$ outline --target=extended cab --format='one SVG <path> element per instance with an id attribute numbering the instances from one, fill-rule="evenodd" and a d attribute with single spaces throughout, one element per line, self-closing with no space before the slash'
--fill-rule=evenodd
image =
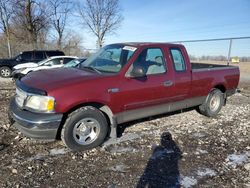
<path id="1" fill-rule="evenodd" d="M 14 119 L 16 128 L 29 137 L 44 139 L 55 139 L 61 137 L 66 146 L 73 150 L 83 150 L 92 148 L 101 144 L 109 137 L 116 138 L 116 128 L 118 124 L 141 118 L 152 116 L 192 107 L 205 116 L 212 117 L 216 116 L 226 102 L 227 97 L 235 93 L 239 80 L 239 67 L 204 64 L 192 64 L 183 45 L 160 43 L 123 43 L 108 45 L 100 50 L 81 64 L 80 68 L 63 68 L 40 71 L 29 74 L 16 82 L 16 96 L 10 103 L 10 115 Z"/>

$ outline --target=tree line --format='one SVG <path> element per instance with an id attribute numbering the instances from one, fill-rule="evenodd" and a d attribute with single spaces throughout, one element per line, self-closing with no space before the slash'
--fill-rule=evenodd
<path id="1" fill-rule="evenodd" d="M 83 50 L 82 42 L 83 38 L 74 30 L 79 29 L 86 29 L 96 37 L 96 46 L 101 48 L 107 36 L 114 33 L 118 29 L 121 24 L 123 19 L 119 2 L 119 0 L 68 0 L 49 0 L 45 1 L 41 0 L 0 0 L 0 57 L 12 57 L 20 51 L 38 49 L 54 49 L 63 50 L 66 54 L 75 55 L 85 55 L 89 52 Z"/>

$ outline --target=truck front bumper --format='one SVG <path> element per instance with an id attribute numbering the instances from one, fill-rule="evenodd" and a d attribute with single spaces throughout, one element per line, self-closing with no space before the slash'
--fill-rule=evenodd
<path id="1" fill-rule="evenodd" d="M 10 118 L 15 121 L 14 125 L 17 129 L 25 135 L 25 136 L 38 139 L 55 140 L 57 135 L 58 130 L 62 120 L 63 114 L 53 114 L 35 113 L 21 109 L 17 106 L 14 98 L 12 98 L 10 103 L 9 112 Z"/>

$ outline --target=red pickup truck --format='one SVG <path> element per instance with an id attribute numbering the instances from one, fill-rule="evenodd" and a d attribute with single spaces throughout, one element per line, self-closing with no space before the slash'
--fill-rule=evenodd
<path id="1" fill-rule="evenodd" d="M 215 117 L 226 103 L 227 97 L 235 93 L 239 80 L 239 67 L 207 64 L 191 64 L 188 55 L 183 45 L 160 43 L 120 43 L 107 45 L 81 64 L 80 68 L 63 68 L 39 71 L 29 74 L 16 82 L 16 96 L 10 101 L 10 115 L 15 122 L 15 126 L 26 136 L 43 139 L 52 139 L 61 138 L 67 147 L 76 151 L 89 149 L 99 145 L 109 138 L 116 138 L 116 128 L 118 124 L 133 120 L 193 107 L 204 116 Z"/>

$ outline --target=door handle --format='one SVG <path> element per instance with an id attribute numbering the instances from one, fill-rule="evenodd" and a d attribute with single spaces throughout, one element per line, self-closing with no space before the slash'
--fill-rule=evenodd
<path id="1" fill-rule="evenodd" d="M 166 87 L 169 87 L 173 85 L 173 82 L 170 80 L 166 81 L 162 84 Z"/>

